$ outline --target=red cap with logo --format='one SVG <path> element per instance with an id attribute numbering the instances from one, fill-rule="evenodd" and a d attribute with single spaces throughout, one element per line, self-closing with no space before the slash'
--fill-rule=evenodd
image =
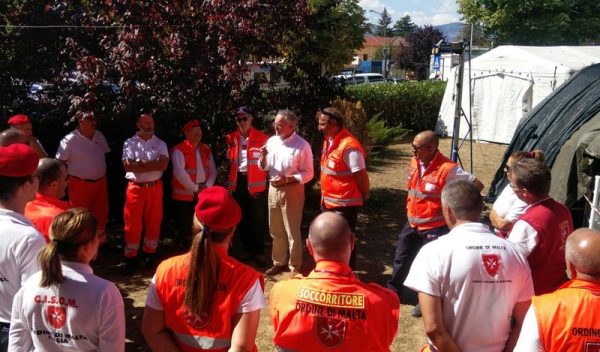
<path id="1" fill-rule="evenodd" d="M 19 125 L 31 124 L 29 117 L 26 115 L 22 114 L 18 114 L 13 116 L 8 119 L 8 124 L 12 126 Z"/>
<path id="2" fill-rule="evenodd" d="M 199 127 L 200 125 L 200 121 L 196 119 L 192 119 L 194 120 L 190 120 L 183 125 L 183 131 L 185 132 L 191 130 L 192 128 Z"/>
<path id="3" fill-rule="evenodd" d="M 199 193 L 198 198 L 198 202 L 195 208 L 195 214 L 202 224 L 212 229 L 222 230 L 231 228 L 238 224 L 241 218 L 241 210 L 237 202 L 233 199 L 225 188 L 218 186 L 214 186 L 206 189 Z"/>
<path id="4" fill-rule="evenodd" d="M 30 147 L 21 143 L 17 143 L 6 147 L 0 147 L 0 176 L 9 177 L 23 177 L 32 175 L 37 169 L 39 158 L 34 150 Z"/>

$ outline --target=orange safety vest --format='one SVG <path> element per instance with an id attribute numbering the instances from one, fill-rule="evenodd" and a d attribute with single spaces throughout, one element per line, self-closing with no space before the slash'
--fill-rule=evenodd
<path id="1" fill-rule="evenodd" d="M 350 352 L 365 352 L 390 351 L 390 346 L 397 331 L 399 315 L 399 299 L 393 291 L 372 283 L 361 283 L 347 264 L 333 261 L 319 261 L 312 272 L 306 277 L 297 277 L 276 283 L 272 288 L 270 302 L 270 316 L 274 331 L 274 343 L 278 351 L 323 351 L 331 349 Z"/>
<path id="2" fill-rule="evenodd" d="M 424 175 L 420 175 L 420 169 L 416 158 L 412 158 L 409 170 L 408 195 L 407 198 L 407 215 L 410 225 L 420 230 L 427 230 L 444 226 L 446 225 L 442 212 L 441 201 L 441 195 L 442 189 L 446 183 L 446 179 L 449 171 L 457 165 L 438 151 L 423 174 Z"/>
<path id="3" fill-rule="evenodd" d="M 539 296 L 533 296 L 532 301 L 538 326 L 540 342 L 546 352 L 572 351 L 600 351 L 600 283 L 578 280 L 573 280 L 564 284 L 555 292 Z"/>
<path id="4" fill-rule="evenodd" d="M 259 169 L 260 148 L 264 146 L 268 140 L 268 136 L 255 128 L 251 127 L 248 140 L 247 149 L 247 168 L 248 188 L 249 194 L 254 194 L 262 192 L 266 190 L 266 185 L 267 173 Z M 237 180 L 238 167 L 239 159 L 238 161 L 241 134 L 239 130 L 230 133 L 226 136 L 228 148 L 227 153 L 227 157 L 229 160 L 230 168 L 228 178 L 228 190 L 235 191 Z"/>
<path id="5" fill-rule="evenodd" d="M 224 247 L 214 246 L 219 267 L 217 289 L 212 298 L 214 305 L 211 312 L 205 316 L 199 317 L 192 315 L 184 304 L 186 278 L 188 273 L 191 254 L 188 253 L 165 260 L 158 267 L 155 276 L 155 287 L 163 308 L 165 325 L 170 330 L 180 349 L 186 352 L 209 351 L 227 351 L 231 344 L 231 338 L 233 330 L 232 321 L 243 299 L 258 279 L 264 289 L 264 279 L 260 273 L 228 256 Z M 252 351 L 257 351 L 256 345 Z"/>
<path id="6" fill-rule="evenodd" d="M 48 196 L 42 194 L 38 192 L 36 195 L 35 199 L 27 203 L 24 212 L 24 216 L 31 221 L 34 226 L 44 237 L 47 243 L 50 243 L 49 232 L 50 224 L 57 215 L 65 211 L 69 208 L 68 202 Z"/>
<path id="7" fill-rule="evenodd" d="M 185 162 L 185 170 L 189 175 L 192 181 L 196 182 L 197 163 L 196 160 L 196 150 L 192 144 L 187 140 L 185 140 L 174 147 L 173 150 L 177 149 L 183 153 Z M 172 181 L 172 198 L 176 200 L 185 201 L 193 201 L 194 197 L 194 192 L 189 191 L 178 181 L 173 174 Z M 207 178 L 208 180 L 210 171 L 209 166 L 209 161 L 211 154 L 210 148 L 200 142 L 198 148 L 200 152 L 201 161 Z"/>
<path id="8" fill-rule="evenodd" d="M 351 206 L 363 206 L 363 196 L 359 189 L 351 171 L 346 164 L 343 159 L 344 152 L 349 149 L 357 149 L 364 157 L 365 153 L 358 140 L 346 129 L 343 127 L 335 137 L 328 151 L 327 150 L 327 141 L 324 141 L 321 157 L 321 171 L 320 182 L 322 194 L 322 202 L 325 208 L 333 208 Z"/>

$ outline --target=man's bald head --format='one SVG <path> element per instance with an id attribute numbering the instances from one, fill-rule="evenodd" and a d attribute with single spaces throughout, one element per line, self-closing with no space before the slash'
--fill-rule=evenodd
<path id="1" fill-rule="evenodd" d="M 430 130 L 426 130 L 417 134 L 414 139 L 416 141 L 421 145 L 433 146 L 436 150 L 437 149 L 439 145 L 439 140 L 438 136 L 432 131 Z"/>
<path id="2" fill-rule="evenodd" d="M 332 212 L 324 212 L 316 217 L 310 225 L 308 239 L 312 248 L 314 253 L 312 253 L 316 260 L 320 259 L 333 260 L 348 262 L 350 253 L 352 248 L 352 243 L 353 235 L 348 224 L 342 215 Z"/>
<path id="3" fill-rule="evenodd" d="M 586 276 L 600 281 L 600 232 L 595 230 L 584 228 L 576 229 L 567 239 L 566 244 L 566 260 L 568 264 L 572 265 L 577 273 L 577 277 Z"/>
<path id="4" fill-rule="evenodd" d="M 12 127 L 0 132 L 0 146 L 5 147 L 14 144 L 20 143 L 29 144 L 28 137 L 21 131 Z"/>

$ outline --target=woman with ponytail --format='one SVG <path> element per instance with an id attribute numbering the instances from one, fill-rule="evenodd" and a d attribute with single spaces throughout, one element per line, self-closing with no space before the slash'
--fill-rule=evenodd
<path id="1" fill-rule="evenodd" d="M 49 234 L 51 241 L 40 253 L 39 260 L 41 271 L 29 278 L 18 292 L 13 301 L 8 351 L 29 351 L 34 350 L 55 351 L 125 351 L 125 329 L 124 306 L 121 295 L 114 284 L 94 275 L 89 263 L 96 257 L 100 239 L 97 235 L 97 226 L 95 218 L 85 208 L 72 208 L 56 216 L 50 226 Z"/>
<path id="2" fill-rule="evenodd" d="M 527 204 L 518 198 L 509 183 L 503 190 L 494 203 L 490 216 L 491 225 L 496 229 L 496 233 L 501 237 L 506 238 L 513 224 L 525 211 Z M 534 150 L 529 152 L 525 151 L 517 151 L 511 154 L 504 169 L 508 179 L 510 177 L 512 167 L 520 160 L 528 158 L 534 159 L 541 162 L 545 162 L 545 154 L 540 150 Z"/>
<path id="3" fill-rule="evenodd" d="M 235 227 L 241 218 L 241 209 L 225 188 L 216 186 L 203 190 L 199 195 L 193 219 L 194 236 L 190 252 L 163 261 L 157 269 L 149 288 L 142 324 L 142 332 L 148 344 L 153 351 L 256 351 L 255 339 L 258 328 L 261 308 L 265 307 L 263 276 L 260 273 L 228 256 L 227 251 L 233 235 Z"/>

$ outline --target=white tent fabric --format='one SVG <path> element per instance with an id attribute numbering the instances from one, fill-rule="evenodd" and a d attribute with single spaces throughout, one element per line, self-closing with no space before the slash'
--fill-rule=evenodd
<path id="1" fill-rule="evenodd" d="M 583 68 L 600 61 L 600 46 L 588 46 L 572 47 L 566 46 L 544 47 L 514 46 L 501 46 L 471 60 L 471 81 L 472 91 L 469 97 L 469 63 L 466 61 L 463 82 L 462 108 L 467 118 L 469 117 L 469 98 L 472 102 L 473 122 L 473 138 L 477 140 L 509 144 L 519 121 L 540 102 L 573 74 Z M 435 130 L 439 135 L 452 135 L 455 111 L 456 83 L 458 72 L 456 66 L 450 75 L 443 99 Z M 464 117 L 461 119 L 460 138 L 466 137 L 468 126 Z"/>

